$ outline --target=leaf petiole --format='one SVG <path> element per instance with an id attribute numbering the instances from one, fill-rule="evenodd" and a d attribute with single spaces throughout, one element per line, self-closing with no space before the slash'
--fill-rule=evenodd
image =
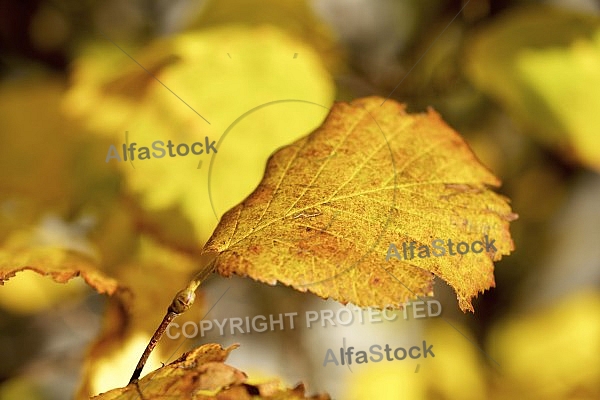
<path id="1" fill-rule="evenodd" d="M 136 366 L 131 378 L 129 384 L 137 382 L 146 363 L 151 353 L 161 338 L 171 322 L 178 316 L 188 310 L 193 304 L 195 300 L 195 292 L 205 279 L 213 272 L 216 258 L 216 254 L 210 260 L 194 277 L 185 288 L 177 293 L 169 307 L 165 316 L 153 335 Z"/>

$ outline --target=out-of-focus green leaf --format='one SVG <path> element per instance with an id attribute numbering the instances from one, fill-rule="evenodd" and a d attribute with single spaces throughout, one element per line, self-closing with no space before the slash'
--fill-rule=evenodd
<path id="1" fill-rule="evenodd" d="M 554 147 L 570 158 L 575 158 L 585 165 L 600 169 L 600 143 L 596 128 L 600 122 L 597 111 L 600 106 L 600 92 L 592 89 L 600 86 L 600 18 L 551 8 L 538 7 L 523 9 L 511 12 L 479 31 L 467 46 L 466 73 L 477 87 L 499 101 L 508 112 L 524 125 L 526 130 L 548 146 Z"/>

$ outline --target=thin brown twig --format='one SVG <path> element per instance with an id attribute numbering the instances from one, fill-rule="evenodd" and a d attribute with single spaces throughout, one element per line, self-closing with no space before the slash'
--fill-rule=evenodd
<path id="1" fill-rule="evenodd" d="M 216 254 L 211 259 L 194 277 L 189 283 L 186 288 L 177 293 L 168 309 L 166 314 L 150 340 L 139 361 L 128 384 L 137 382 L 146 363 L 151 353 L 161 338 L 171 322 L 178 316 L 186 311 L 193 305 L 195 298 L 195 291 L 214 269 L 214 262 L 216 259 Z"/>
<path id="2" fill-rule="evenodd" d="M 171 321 L 172 321 L 179 315 L 173 312 L 169 309 L 161 323 L 155 332 L 150 340 L 135 369 L 129 383 L 137 382 L 146 363 L 151 353 L 162 336 L 169 325 Z"/>

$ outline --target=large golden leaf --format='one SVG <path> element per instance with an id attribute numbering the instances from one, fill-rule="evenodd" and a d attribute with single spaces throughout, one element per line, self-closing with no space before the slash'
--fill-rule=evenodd
<path id="1" fill-rule="evenodd" d="M 360 306 L 397 307 L 410 298 L 431 294 L 434 275 L 440 277 L 455 289 L 461 310 L 472 310 L 471 298 L 494 285 L 493 263 L 514 249 L 507 225 L 515 217 L 505 198 L 489 190 L 487 186 L 498 186 L 500 182 L 493 174 L 480 164 L 463 139 L 432 110 L 422 114 L 407 115 L 404 105 L 377 97 L 372 97 L 335 105 L 324 124 L 309 135 L 279 150 L 269 159 L 263 180 L 254 192 L 240 204 L 226 213 L 204 249 L 221 253 L 216 260 L 217 271 L 224 275 L 238 274 L 272 284 L 278 281 L 302 291 L 310 291 L 322 297 L 331 297 L 343 303 L 351 302 Z M 402 243 L 415 242 L 417 248 L 438 239 L 454 243 L 482 241 L 494 242 L 487 252 L 450 255 L 449 243 L 446 256 L 403 259 L 388 256 L 390 243 L 394 243 L 402 254 Z"/>

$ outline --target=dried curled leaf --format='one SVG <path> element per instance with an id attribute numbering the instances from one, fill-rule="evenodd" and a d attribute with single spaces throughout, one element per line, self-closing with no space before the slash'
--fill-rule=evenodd
<path id="1" fill-rule="evenodd" d="M 206 344 L 182 355 L 179 359 L 147 375 L 136 384 L 131 384 L 124 388 L 116 389 L 92 398 L 98 400 L 128 400 L 164 398 L 200 399 L 237 399 L 241 400 L 248 399 L 306 399 L 303 386 L 299 385 L 293 389 L 281 389 L 278 384 L 269 383 L 256 385 L 246 383 L 247 378 L 246 374 L 224 363 L 230 352 L 239 346 L 233 345 L 225 349 L 217 344 Z M 330 397 L 323 394 L 309 398 L 326 400 Z"/>
<path id="2" fill-rule="evenodd" d="M 56 248 L 41 248 L 15 249 L 0 249 L 0 286 L 18 272 L 25 270 L 31 270 L 45 276 L 49 276 L 58 283 L 64 283 L 75 277 L 80 276 L 93 288 L 99 293 L 105 293 L 112 295 L 119 287 L 117 281 L 103 274 L 94 263 L 85 257 L 74 252 Z"/>
<path id="3" fill-rule="evenodd" d="M 198 266 L 198 262 L 188 255 L 163 246 L 144 234 L 139 234 L 138 238 L 140 245 L 129 261 L 121 263 L 114 273 L 114 277 L 122 284 L 127 286 L 131 291 L 112 297 L 107 303 L 102 331 L 89 349 L 81 375 L 81 385 L 78 392 L 78 399 L 87 399 L 91 396 L 125 384 L 148 341 L 164 314 L 175 293 L 186 285 L 190 275 Z M 176 352 L 186 337 L 181 337 L 177 340 L 161 340 L 147 364 L 148 371 L 160 367 L 160 362 Z M 193 308 L 178 318 L 178 323 L 183 324 L 189 321 L 199 321 L 206 312 L 201 294 L 198 294 Z"/>
<path id="4" fill-rule="evenodd" d="M 410 298 L 431 293 L 434 276 L 438 276 L 455 289 L 462 310 L 472 310 L 471 298 L 494 285 L 493 262 L 514 250 L 507 224 L 515 218 L 505 198 L 489 190 L 487 186 L 499 186 L 499 180 L 481 165 L 462 138 L 433 111 L 423 114 L 407 114 L 403 105 L 376 96 L 335 105 L 323 125 L 311 134 L 279 150 L 269 159 L 263 181 L 251 195 L 224 215 L 204 250 L 221 252 L 216 261 L 217 271 L 226 276 L 237 274 L 272 284 L 278 281 L 302 291 L 308 290 L 324 298 L 331 297 L 343 303 L 352 302 L 358 306 L 397 307 Z M 416 247 L 431 244 L 436 238 L 470 243 L 486 237 L 494 241 L 494 250 L 473 254 L 385 261 L 390 243 L 416 242 Z"/>
<path id="5" fill-rule="evenodd" d="M 105 143 L 88 135 L 76 124 L 65 118 L 58 106 L 67 86 L 61 77 L 43 74 L 28 76 L 0 84 L 0 171 L 0 286 L 20 271 L 31 270 L 63 284 L 79 275 L 99 293 L 113 294 L 125 285 L 118 283 L 107 270 L 108 260 L 117 259 L 131 252 L 130 241 L 124 240 L 121 233 L 126 229 L 111 229 L 108 234 L 102 216 L 113 215 L 119 177 L 113 168 L 107 168 L 104 162 L 90 155 L 105 147 Z M 39 310 L 50 304 L 34 300 L 47 297 L 48 291 L 41 290 L 38 298 L 15 292 L 14 304 L 26 305 L 21 310 Z M 101 242 L 109 236 L 116 243 L 107 252 Z M 37 109 L 36 118 L 32 119 L 25 109 Z M 32 285 L 25 285 L 31 291 Z"/>

